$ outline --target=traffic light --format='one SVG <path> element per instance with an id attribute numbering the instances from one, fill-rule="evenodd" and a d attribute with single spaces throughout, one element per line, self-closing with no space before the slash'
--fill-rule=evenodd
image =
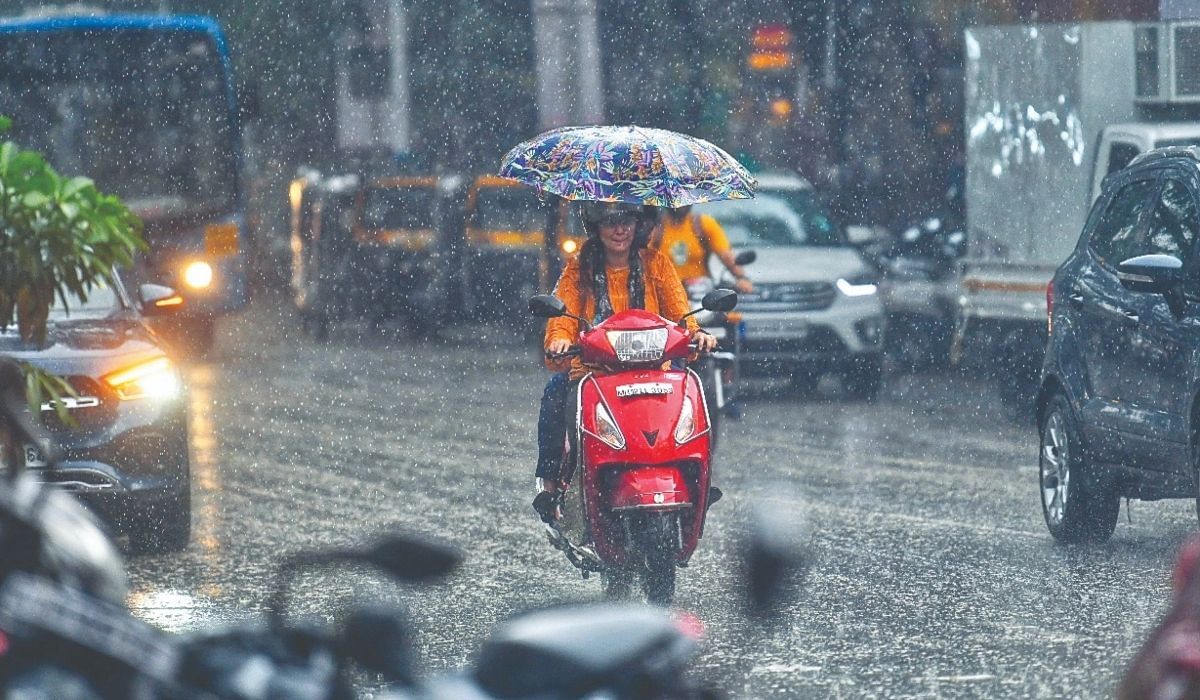
<path id="1" fill-rule="evenodd" d="M 785 71 L 793 68 L 795 61 L 793 49 L 793 34 L 787 26 L 782 24 L 764 24 L 755 28 L 751 36 L 751 49 L 747 61 L 749 69 L 756 72 L 768 72 Z"/>

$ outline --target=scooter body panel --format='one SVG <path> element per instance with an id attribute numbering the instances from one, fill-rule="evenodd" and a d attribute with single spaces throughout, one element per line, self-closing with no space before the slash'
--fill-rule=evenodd
<path id="1" fill-rule="evenodd" d="M 596 552 L 607 565 L 626 566 L 636 561 L 637 553 L 631 551 L 630 534 L 648 514 L 679 510 L 681 527 L 678 560 L 686 563 L 698 545 L 708 501 L 710 458 L 708 413 L 700 383 L 694 372 L 678 370 L 642 369 L 585 377 L 580 386 L 578 410 L 584 508 Z M 597 416 L 602 410 L 613 420 L 623 439 L 618 448 L 600 438 L 609 434 L 599 425 Z M 689 403 L 694 428 L 680 441 L 676 439 L 676 429 Z"/>

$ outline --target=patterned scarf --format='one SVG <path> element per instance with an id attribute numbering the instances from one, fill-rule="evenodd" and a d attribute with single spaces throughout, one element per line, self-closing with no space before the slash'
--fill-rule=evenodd
<path id="1" fill-rule="evenodd" d="M 596 245 L 591 246 L 589 266 L 592 272 L 592 293 L 595 300 L 595 311 L 591 325 L 597 325 L 611 316 L 614 312 L 609 295 L 603 248 L 595 238 Z M 630 308 L 643 309 L 645 305 L 645 284 L 642 269 L 641 248 L 631 251 L 628 277 Z"/>

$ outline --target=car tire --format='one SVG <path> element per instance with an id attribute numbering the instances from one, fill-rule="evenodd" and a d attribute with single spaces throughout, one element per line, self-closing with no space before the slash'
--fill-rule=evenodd
<path id="1" fill-rule="evenodd" d="M 146 509 L 146 513 L 135 521 L 129 536 L 131 554 L 154 554 L 180 551 L 186 548 L 190 540 L 191 530 L 191 499 L 190 488 L 186 488 L 177 493 L 150 504 Z"/>
<path id="2" fill-rule="evenodd" d="M 852 362 L 845 375 L 845 391 L 850 398 L 864 400 L 872 402 L 878 398 L 883 382 L 883 371 L 882 358 L 878 354 L 874 355 L 856 357 Z"/>
<path id="3" fill-rule="evenodd" d="M 1059 392 L 1047 404 L 1039 424 L 1039 490 L 1044 518 L 1051 535 L 1060 542 L 1071 544 L 1103 542 L 1110 538 L 1116 526 L 1120 503 L 1120 494 L 1104 481 L 1087 453 L 1075 416 L 1066 397 Z"/>

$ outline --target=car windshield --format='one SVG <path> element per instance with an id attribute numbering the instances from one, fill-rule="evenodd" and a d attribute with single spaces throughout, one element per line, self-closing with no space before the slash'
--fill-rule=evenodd
<path id="1" fill-rule="evenodd" d="M 362 219 L 363 226 L 373 229 L 388 229 L 392 230 L 413 229 L 434 229 L 434 212 L 437 192 L 436 188 L 423 186 L 372 187 L 366 191 Z"/>
<path id="2" fill-rule="evenodd" d="M 736 247 L 749 246 L 837 246 L 846 245 L 842 233 L 808 190 L 789 192 L 786 200 L 777 193 L 761 194 L 750 200 L 734 200 L 700 205 L 697 210 L 711 215 L 721 224 L 731 244 Z"/>
<path id="3" fill-rule="evenodd" d="M 0 113 L 12 117 L 12 138 L 23 146 L 44 153 L 61 173 L 87 173 L 103 191 L 120 196 L 134 211 L 159 211 L 174 214 L 232 206 L 236 200 L 237 173 L 225 71 L 213 39 L 203 32 L 127 30 L 97 32 L 88 30 L 0 34 Z"/>
<path id="4" fill-rule="evenodd" d="M 56 296 L 50 311 L 49 321 L 55 322 L 106 318 L 123 307 L 120 297 L 112 286 L 105 284 L 92 287 L 85 300 L 72 293 L 67 292 L 65 304 L 62 298 Z"/>
<path id="5" fill-rule="evenodd" d="M 546 213 L 536 195 L 529 188 L 519 187 L 483 187 L 478 190 L 475 203 L 475 227 L 483 230 L 500 231 L 543 231 L 546 224 Z"/>

